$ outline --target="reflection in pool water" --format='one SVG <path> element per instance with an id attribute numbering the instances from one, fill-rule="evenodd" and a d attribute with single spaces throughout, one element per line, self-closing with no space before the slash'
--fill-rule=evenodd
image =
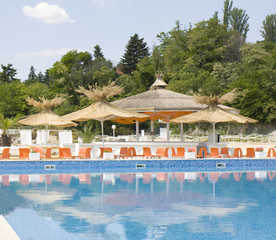
<path id="1" fill-rule="evenodd" d="M 276 187 L 275 172 L 220 172 L 197 173 L 188 172 L 168 173 L 78 174 L 32 175 L 0 175 L 0 211 L 22 239 L 142 239 L 273 239 L 276 235 L 276 230 L 274 226 L 276 205 L 274 200 L 276 196 Z"/>

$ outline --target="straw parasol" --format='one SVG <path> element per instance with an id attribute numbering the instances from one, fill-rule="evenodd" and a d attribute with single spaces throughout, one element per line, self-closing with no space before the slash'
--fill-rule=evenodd
<path id="1" fill-rule="evenodd" d="M 219 122 L 224 122 L 247 123 L 254 123 L 258 121 L 235 113 L 229 112 L 219 106 L 219 104 L 223 104 L 228 102 L 232 102 L 236 97 L 235 89 L 230 92 L 224 95 L 220 96 L 207 96 L 195 95 L 194 98 L 195 101 L 202 104 L 206 104 L 207 106 L 206 108 L 198 112 L 194 113 L 181 117 L 170 120 L 176 123 L 188 123 L 207 122 L 211 122 L 213 126 L 213 145 L 215 141 L 215 124 Z"/>
<path id="2" fill-rule="evenodd" d="M 108 99 L 112 96 L 121 94 L 123 90 L 120 86 L 115 85 L 115 82 L 111 82 L 106 86 L 100 88 L 96 86 L 94 87 L 90 86 L 88 90 L 80 86 L 76 91 L 84 95 L 95 102 L 89 106 L 85 108 L 69 114 L 63 116 L 60 118 L 64 120 L 79 121 L 86 121 L 92 119 L 101 121 L 102 136 L 102 140 L 104 144 L 104 136 L 103 123 L 105 120 L 109 120 L 113 121 L 126 123 L 129 124 L 136 120 L 140 121 L 144 121 L 150 118 L 146 115 L 122 109 L 113 105 L 108 102 Z"/>
<path id="3" fill-rule="evenodd" d="M 76 126 L 77 124 L 70 121 L 65 121 L 61 119 L 59 115 L 55 114 L 51 109 L 61 104 L 66 99 L 62 96 L 57 96 L 51 100 L 48 100 L 43 97 L 39 98 L 40 100 L 41 101 L 37 101 L 32 98 L 28 97 L 26 100 L 28 104 L 33 106 L 36 108 L 40 109 L 40 112 L 36 114 L 31 115 L 23 119 L 18 121 L 20 124 L 27 125 L 35 126 L 42 125 L 46 126 L 46 128 L 51 125 L 57 127 L 67 127 Z"/>
<path id="4" fill-rule="evenodd" d="M 169 140 L 169 124 L 170 120 L 178 117 L 202 110 L 206 107 L 206 104 L 196 102 L 192 96 L 187 95 L 179 93 L 166 89 L 167 84 L 165 83 L 160 74 L 156 74 L 156 81 L 153 83 L 148 91 L 132 96 L 112 102 L 116 106 L 129 110 L 143 113 L 149 115 L 151 122 L 151 130 L 153 133 L 153 121 L 159 119 L 167 123 L 167 140 Z M 236 111 L 235 109 L 225 106 L 220 106 L 228 111 Z M 181 136 L 182 140 L 184 138 Z"/>

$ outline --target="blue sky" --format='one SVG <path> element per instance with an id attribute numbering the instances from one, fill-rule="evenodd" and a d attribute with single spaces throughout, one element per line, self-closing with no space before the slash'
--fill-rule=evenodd
<path id="1" fill-rule="evenodd" d="M 124 53 L 125 47 L 130 37 L 136 33 L 146 41 L 149 47 L 159 43 L 155 35 L 162 32 L 167 32 L 175 26 L 175 21 L 179 20 L 184 28 L 203 20 L 208 20 L 217 10 L 221 20 L 224 0 L 124 0 L 51 0 L 47 1 L 29 0 L 0 0 L 1 5 L 0 10 L 1 39 L 0 52 L 0 64 L 6 65 L 10 62 L 17 71 L 17 77 L 24 81 L 27 77 L 31 66 L 35 67 L 37 75 L 39 71 L 43 73 L 64 55 L 69 50 L 87 51 L 92 53 L 95 45 L 99 44 L 106 58 L 117 64 Z M 262 22 L 267 15 L 276 13 L 276 0 L 233 0 L 234 6 L 245 10 L 249 17 L 250 28 L 247 41 L 254 42 L 262 39 L 260 33 Z"/>

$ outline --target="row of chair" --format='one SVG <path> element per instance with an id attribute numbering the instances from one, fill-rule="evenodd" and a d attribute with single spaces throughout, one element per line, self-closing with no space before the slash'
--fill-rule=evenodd
<path id="1" fill-rule="evenodd" d="M 172 147 L 166 147 L 168 148 L 160 147 L 156 148 L 156 154 L 151 154 L 151 147 L 143 147 L 143 151 L 142 155 L 137 155 L 135 147 L 121 147 L 119 155 L 115 155 L 114 158 L 124 158 L 139 157 L 139 156 L 147 158 L 152 158 L 172 157 L 185 158 L 185 148 L 181 147 L 177 147 L 177 151 Z M 209 154 L 206 147 L 201 147 L 198 152 L 195 156 L 197 158 L 217 158 L 224 157 L 231 158 L 229 157 L 236 158 L 246 157 L 249 158 L 255 158 L 255 148 L 246 148 L 246 153 L 244 156 L 241 148 L 235 148 L 232 156 L 229 153 L 229 148 L 225 147 L 220 149 L 220 152 L 218 148 L 210 148 L 210 152 Z M 267 157 L 276 157 L 276 152 L 274 148 L 270 148 L 267 153 Z M 100 148 L 101 151 L 100 156 L 102 158 L 104 152 L 112 152 L 112 148 L 105 147 L 107 148 Z M 171 154 L 168 153 L 171 152 Z"/>
<path id="2" fill-rule="evenodd" d="M 122 147 L 121 146 L 119 155 L 115 155 L 114 158 L 126 158 L 137 157 L 154 158 L 171 157 L 169 156 L 174 157 L 184 158 L 185 156 L 185 148 L 181 147 L 178 147 L 176 151 L 173 147 L 168 147 L 166 148 L 162 147 L 158 147 L 156 150 L 156 154 L 152 154 L 151 149 L 150 147 L 143 147 L 143 153 L 140 155 L 138 155 L 135 148 L 133 147 Z M 105 148 L 101 147 L 100 150 L 100 157 L 103 158 L 103 153 L 106 152 L 112 152 L 112 148 L 106 147 Z"/>
<path id="3" fill-rule="evenodd" d="M 40 158 L 45 159 L 51 159 L 52 157 L 52 148 L 47 148 L 45 153 L 44 155 L 44 151 L 42 147 L 38 147 L 30 148 L 24 147 L 26 148 L 19 148 L 19 159 L 28 159 L 31 152 L 35 152 L 40 153 Z M 91 148 L 80 148 L 79 153 L 77 156 L 73 156 L 71 153 L 71 149 L 69 148 L 59 148 L 59 158 L 66 159 L 81 158 L 85 158 L 90 159 L 91 157 Z M 4 148 L 0 157 L 0 159 L 9 159 L 10 157 L 10 148 Z"/>
<path id="4" fill-rule="evenodd" d="M 213 158 L 226 157 L 239 158 L 243 157 L 250 158 L 255 158 L 255 151 L 257 151 L 253 148 L 246 148 L 246 154 L 244 155 L 241 148 L 235 148 L 233 154 L 234 155 L 229 155 L 229 149 L 227 148 L 221 148 L 220 154 L 218 148 L 212 148 L 210 149 L 210 153 L 208 153 L 206 148 L 200 148 L 200 149 L 197 155 L 195 156 L 198 158 L 209 157 Z M 270 148 L 267 153 L 267 157 L 276 157 L 276 152 L 274 148 Z"/>

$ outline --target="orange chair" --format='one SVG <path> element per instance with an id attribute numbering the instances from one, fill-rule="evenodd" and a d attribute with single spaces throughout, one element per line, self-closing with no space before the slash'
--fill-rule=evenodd
<path id="1" fill-rule="evenodd" d="M 71 159 L 76 157 L 72 156 L 71 151 L 71 149 L 69 148 L 59 148 L 59 158 L 68 158 L 66 159 L 70 158 Z"/>
<path id="2" fill-rule="evenodd" d="M 239 158 L 243 157 L 243 154 L 241 148 L 235 148 L 234 151 L 233 155 L 229 157 L 235 158 Z"/>
<path id="3" fill-rule="evenodd" d="M 10 155 L 10 148 L 4 148 L 1 157 L 0 155 L 0 159 L 9 159 L 10 158 L 9 153 Z"/>
<path id="4" fill-rule="evenodd" d="M 152 158 L 154 155 L 151 154 L 151 148 L 149 147 L 143 147 L 143 157 L 148 157 Z"/>
<path id="5" fill-rule="evenodd" d="M 144 156 L 142 155 L 137 155 L 136 150 L 134 147 L 129 147 L 131 148 L 128 148 L 126 157 L 128 158 L 140 156 Z"/>
<path id="6" fill-rule="evenodd" d="M 47 148 L 45 155 L 41 156 L 41 158 L 50 159 L 51 159 L 51 154 L 52 148 Z"/>
<path id="7" fill-rule="evenodd" d="M 106 152 L 112 152 L 112 148 L 106 147 L 100 147 L 100 157 L 103 158 L 103 153 Z"/>
<path id="8" fill-rule="evenodd" d="M 272 157 L 276 157 L 276 152 L 274 148 L 269 148 L 267 155 L 267 157 L 270 157 L 268 158 Z"/>
<path id="9" fill-rule="evenodd" d="M 22 159 L 28 159 L 29 158 L 30 148 L 19 148 L 19 158 Z"/>
<path id="10" fill-rule="evenodd" d="M 219 153 L 219 152 L 218 148 L 211 148 L 211 150 L 210 154 L 205 157 L 210 157 L 217 158 L 221 157 Z"/>
<path id="11" fill-rule="evenodd" d="M 177 150 L 177 157 L 182 158 L 186 157 L 185 156 L 185 148 L 183 147 L 178 147 Z"/>
<path id="12" fill-rule="evenodd" d="M 156 152 L 156 156 L 160 158 L 163 157 L 165 157 L 165 151 L 164 147 L 157 147 Z"/>
<path id="13" fill-rule="evenodd" d="M 89 158 L 87 159 L 91 158 L 91 148 L 80 148 L 79 151 L 78 157 L 81 158 Z"/>
<path id="14" fill-rule="evenodd" d="M 128 147 L 122 147 L 121 146 L 119 155 L 115 155 L 114 157 L 116 158 L 120 157 L 124 158 L 128 155 L 127 154 Z"/>
<path id="15" fill-rule="evenodd" d="M 245 157 L 250 158 L 255 158 L 255 149 L 253 148 L 248 148 L 246 149 L 246 153 Z"/>
<path id="16" fill-rule="evenodd" d="M 198 154 L 195 156 L 198 158 L 203 158 L 207 156 L 208 154 L 207 149 L 205 147 L 201 147 L 203 148 L 200 148 Z"/>
<path id="17" fill-rule="evenodd" d="M 172 156 L 172 157 L 176 157 L 176 153 L 174 148 L 172 147 L 171 146 Z M 165 157 L 168 157 L 169 153 L 168 155 L 170 147 L 167 147 L 165 150 Z"/>
<path id="18" fill-rule="evenodd" d="M 226 147 L 222 148 L 221 147 L 220 155 L 225 155 L 226 157 L 230 157 L 229 154 L 229 149 Z"/>

